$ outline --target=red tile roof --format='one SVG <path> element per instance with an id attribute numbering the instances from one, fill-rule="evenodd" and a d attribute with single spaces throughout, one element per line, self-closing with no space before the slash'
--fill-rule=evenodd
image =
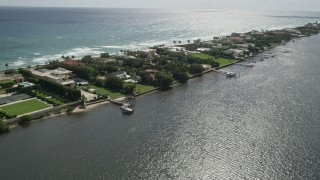
<path id="1" fill-rule="evenodd" d="M 61 62 L 67 65 L 80 65 L 84 64 L 82 63 L 77 60 L 65 60 Z"/>

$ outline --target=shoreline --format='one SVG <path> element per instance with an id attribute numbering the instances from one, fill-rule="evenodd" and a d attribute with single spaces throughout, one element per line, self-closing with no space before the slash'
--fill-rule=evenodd
<path id="1" fill-rule="evenodd" d="M 198 74 L 192 75 L 187 78 L 188 79 L 193 79 L 203 75 L 206 74 L 213 72 L 219 72 L 219 69 L 222 69 L 236 64 L 240 62 L 242 62 L 248 60 L 248 58 L 259 58 L 259 56 L 267 51 L 269 51 L 274 48 L 282 46 L 289 42 L 306 37 L 310 37 L 318 34 L 311 34 L 307 36 L 304 36 L 306 35 L 295 37 L 290 37 L 290 40 L 289 40 L 285 42 L 274 44 L 256 53 L 256 54 L 245 57 L 242 59 L 235 59 L 235 61 L 228 64 L 225 64 L 222 66 L 214 68 L 210 68 Z M 111 103 L 110 100 L 120 101 L 125 99 L 125 95 L 124 97 L 117 98 L 115 99 L 111 99 L 99 100 L 95 102 L 85 104 L 84 107 L 86 108 L 80 108 L 78 104 L 71 113 L 64 112 L 57 114 L 52 113 L 51 112 L 49 116 L 44 115 L 46 116 L 39 118 L 42 120 L 49 117 L 54 117 L 59 115 L 63 115 L 77 113 L 84 113 L 90 111 L 90 110 L 105 104 Z M 133 95 L 134 97 L 138 97 L 147 94 L 161 90 L 158 88 L 160 87 L 154 87 L 156 88 L 137 94 Z M 179 85 L 183 85 L 183 82 L 182 84 L 176 81 L 172 83 L 171 88 L 172 90 L 175 86 Z M 14 124 L 10 124 L 10 129 L 16 127 L 17 125 L 17 120 Z M 185 46 L 181 44 L 180 45 L 170 46 L 166 46 L 166 48 L 171 48 L 176 46 L 183 47 Z M 7 71 L 4 69 L 0 71 L 0 72 Z M 37 65 L 32 65 L 32 67 L 35 67 L 39 65 Z M 40 119 L 35 119 L 31 121 L 36 121 Z M 12 69 L 19 69 L 17 68 L 9 68 Z M 32 114 L 34 112 L 32 112 L 28 114 Z M 206 42 L 204 41 L 199 41 L 202 42 Z M 5 122 L 8 124 L 6 120 Z"/>
<path id="2" fill-rule="evenodd" d="M 208 74 L 214 72 L 218 72 L 219 69 L 222 69 L 227 67 L 232 66 L 240 62 L 246 61 L 246 59 L 244 60 L 236 60 L 236 61 L 225 65 L 217 68 L 212 68 L 203 72 L 189 77 L 188 80 L 197 78 L 202 76 L 203 75 Z M 112 104 L 109 100 L 105 100 L 104 102 L 100 102 L 91 104 L 89 105 L 85 105 L 86 108 L 85 109 L 75 108 L 73 112 L 70 114 L 77 113 L 83 113 L 87 112 L 91 109 L 93 109 L 105 104 L 111 103 Z M 138 97 L 149 94 L 154 92 L 161 91 L 157 86 L 156 88 L 155 88 L 151 90 L 134 95 L 134 97 Z M 278 44 L 280 45 L 275 45 L 262 52 L 257 54 L 258 55 L 262 54 L 267 51 L 275 48 L 283 46 L 283 44 Z M 172 84 L 172 89 L 177 86 L 180 85 L 184 85 L 178 82 L 176 82 Z M 126 97 L 115 98 L 114 100 L 124 100 L 122 99 Z M 256 56 L 251 56 L 253 57 L 247 57 L 250 58 L 256 58 Z M 303 37 L 299 38 L 296 38 L 295 40 L 303 38 Z M 314 36 L 312 35 L 310 36 L 305 36 L 308 37 Z M 317 35 L 316 33 L 315 35 Z"/>
<path id="3" fill-rule="evenodd" d="M 78 106 L 70 113 L 64 112 L 62 112 L 58 114 L 51 113 L 49 116 L 47 116 L 37 119 L 32 120 L 31 122 L 45 120 L 46 118 L 50 118 L 60 116 L 68 115 L 85 113 L 100 106 L 107 104 L 112 104 L 109 99 L 107 99 L 100 102 L 94 102 L 90 104 L 86 105 L 84 105 L 85 108 L 83 109 Z M 210 74 L 208 73 L 216 72 L 216 69 L 211 69 L 201 73 L 191 76 L 187 79 L 194 79 L 200 77 L 205 74 Z M 135 95 L 133 96 L 135 97 L 141 97 L 141 96 L 156 92 L 161 91 L 159 88 L 156 88 L 151 90 Z M 19 126 L 17 123 L 14 123 L 9 125 L 10 129 L 13 129 Z M 176 83 L 173 83 L 171 89 L 175 89 L 173 88 L 180 85 L 184 85 L 178 82 L 174 82 Z M 124 97 L 120 97 L 112 100 L 119 101 L 123 100 L 126 98 Z M 220 68 L 220 69 L 234 64 L 236 63 L 232 63 L 230 64 L 225 66 Z M 241 61 L 236 61 L 239 62 Z"/>
<path id="4" fill-rule="evenodd" d="M 51 118 L 59 116 L 63 116 L 67 115 L 78 114 L 85 113 L 93 109 L 103 105 L 111 103 L 107 100 L 102 102 L 90 104 L 85 106 L 85 109 L 80 109 L 82 108 L 77 107 L 70 113 L 66 112 L 62 112 L 58 114 L 52 113 L 48 116 L 43 117 L 38 119 L 31 120 L 31 123 L 37 121 L 43 121 L 47 119 L 47 118 Z M 9 126 L 10 130 L 20 126 L 16 123 L 11 123 L 13 124 L 9 124 Z"/>
<path id="5" fill-rule="evenodd" d="M 111 103 L 107 100 L 102 102 L 86 105 L 85 104 L 85 109 L 80 109 L 82 108 L 77 107 L 73 110 L 71 114 L 76 113 L 84 113 L 89 111 L 90 110 L 105 104 L 109 104 Z"/>

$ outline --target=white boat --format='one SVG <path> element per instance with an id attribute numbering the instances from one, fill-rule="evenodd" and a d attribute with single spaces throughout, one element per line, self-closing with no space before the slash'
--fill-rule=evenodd
<path id="1" fill-rule="evenodd" d="M 227 72 L 226 75 L 228 77 L 235 77 L 236 74 L 232 72 Z"/>
<path id="2" fill-rule="evenodd" d="M 131 108 L 133 105 L 129 103 L 125 103 L 121 106 L 125 106 Z"/>
<path id="3" fill-rule="evenodd" d="M 251 63 L 249 64 L 244 65 L 247 67 L 254 67 L 254 63 Z"/>
<path id="4" fill-rule="evenodd" d="M 122 113 L 126 114 L 130 114 L 134 112 L 134 110 L 128 106 L 126 105 L 122 105 L 120 108 L 122 112 Z"/>

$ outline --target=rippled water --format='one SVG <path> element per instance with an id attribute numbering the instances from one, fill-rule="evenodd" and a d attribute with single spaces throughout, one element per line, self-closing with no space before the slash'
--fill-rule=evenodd
<path id="1" fill-rule="evenodd" d="M 152 93 L 138 98 L 134 114 L 130 116 L 123 116 L 116 105 L 103 105 L 86 113 L 55 117 L 33 123 L 29 128 L 17 128 L 7 135 L 0 136 L 0 179 L 140 179 L 320 179 L 320 86 L 320 53 L 318 49 L 320 35 L 299 40 L 277 49 L 291 49 L 294 53 L 284 54 L 258 63 L 252 68 L 233 66 L 228 69 L 241 74 L 240 78 L 230 79 L 216 73 L 211 73 L 190 81 L 169 91 Z"/>
<path id="2" fill-rule="evenodd" d="M 98 55 L 102 52 L 106 52 L 113 53 L 118 52 L 122 49 L 139 49 L 161 44 L 171 44 L 175 40 L 181 40 L 185 43 L 188 39 L 192 41 L 197 38 L 210 39 L 214 36 L 218 36 L 230 34 L 233 32 L 245 32 L 253 30 L 268 29 L 279 29 L 289 27 L 294 27 L 311 22 L 320 21 L 320 12 L 251 12 L 229 11 L 193 11 L 189 10 L 181 11 L 154 9 L 95 9 L 73 8 L 24 8 L 0 7 L 0 69 L 5 69 L 4 63 L 9 63 L 9 67 L 18 67 L 43 63 L 50 60 L 55 60 L 59 58 L 63 55 L 81 57 L 89 54 Z"/>

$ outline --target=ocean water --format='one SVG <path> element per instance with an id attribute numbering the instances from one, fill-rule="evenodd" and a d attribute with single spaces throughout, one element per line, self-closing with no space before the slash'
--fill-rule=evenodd
<path id="1" fill-rule="evenodd" d="M 13 68 L 24 66 L 44 63 L 48 61 L 58 59 L 63 55 L 81 57 L 89 54 L 94 55 L 98 55 L 102 52 L 106 52 L 113 53 L 118 52 L 122 49 L 139 49 L 160 44 L 171 44 L 175 40 L 180 40 L 183 42 L 199 38 L 206 39 L 210 39 L 215 36 L 227 35 L 233 32 L 246 32 L 251 30 L 272 29 L 279 29 L 287 27 L 293 27 L 305 24 L 311 22 L 320 21 L 320 12 L 251 12 L 229 11 L 192 11 L 190 10 L 182 11 L 151 9 L 95 9 L 73 8 L 30 8 L 8 7 L 0 7 L 0 69 L 5 68 L 4 64 L 9 62 L 9 66 Z"/>

